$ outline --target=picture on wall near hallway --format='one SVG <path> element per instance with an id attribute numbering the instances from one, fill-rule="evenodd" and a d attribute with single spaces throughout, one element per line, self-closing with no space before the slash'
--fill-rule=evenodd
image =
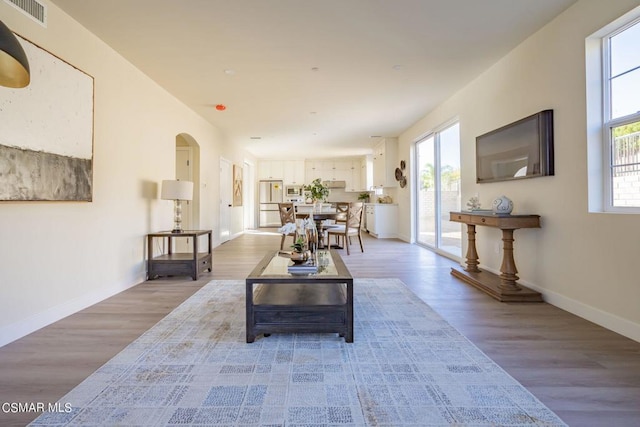
<path id="1" fill-rule="evenodd" d="M 242 206 L 242 167 L 235 165 L 233 165 L 233 206 Z"/>
<path id="2" fill-rule="evenodd" d="M 0 201 L 92 201 L 93 131 L 94 81 L 92 77 L 29 41 L 16 35 L 27 55 L 31 70 L 31 82 L 27 87 L 20 89 L 0 87 L 0 119 L 2 123 L 0 135 Z"/>

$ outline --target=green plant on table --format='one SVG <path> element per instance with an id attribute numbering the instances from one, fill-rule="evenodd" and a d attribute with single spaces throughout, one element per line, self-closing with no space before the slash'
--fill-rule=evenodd
<path id="1" fill-rule="evenodd" d="M 295 252 L 303 252 L 305 249 L 305 240 L 302 236 L 298 236 L 291 247 Z"/>
<path id="2" fill-rule="evenodd" d="M 311 198 L 315 201 L 324 201 L 329 195 L 329 188 L 322 183 L 321 178 L 316 178 L 311 184 L 304 186 L 304 191 L 309 191 Z"/>
<path id="3" fill-rule="evenodd" d="M 367 202 L 369 199 L 370 198 L 370 194 L 367 192 L 363 192 L 358 195 L 358 200 L 360 200 L 364 202 Z"/>

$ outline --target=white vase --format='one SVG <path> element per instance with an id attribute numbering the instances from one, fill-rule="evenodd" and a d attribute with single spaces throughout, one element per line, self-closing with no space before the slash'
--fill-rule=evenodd
<path id="1" fill-rule="evenodd" d="M 513 209 L 513 203 L 510 199 L 503 195 L 494 200 L 492 204 L 492 209 L 495 214 L 510 214 Z"/>

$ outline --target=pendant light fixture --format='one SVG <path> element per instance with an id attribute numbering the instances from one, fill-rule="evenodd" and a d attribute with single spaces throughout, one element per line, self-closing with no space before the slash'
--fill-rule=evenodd
<path id="1" fill-rule="evenodd" d="M 27 57 L 23 49 L 18 40 L 8 27 L 0 20 L 0 85 L 12 88 L 22 88 L 28 86 L 30 82 L 30 71 Z"/>

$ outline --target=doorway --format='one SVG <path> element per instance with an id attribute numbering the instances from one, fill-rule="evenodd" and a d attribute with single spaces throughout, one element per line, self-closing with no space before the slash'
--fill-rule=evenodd
<path id="1" fill-rule="evenodd" d="M 182 207 L 182 221 L 183 229 L 189 229 L 196 230 L 200 228 L 200 217 L 199 213 L 200 201 L 200 152 L 198 143 L 188 134 L 177 134 L 175 142 L 175 167 L 176 179 L 189 181 L 193 182 L 193 196 L 191 201 L 183 202 Z M 192 243 L 189 238 L 184 239 L 175 239 L 177 252 L 190 252 Z"/>
<path id="2" fill-rule="evenodd" d="M 460 148 L 459 123 L 455 122 L 447 125 L 417 142 L 415 146 L 416 172 L 414 177 L 416 193 L 416 239 L 417 243 L 430 248 L 444 255 L 451 255 L 459 259 L 462 249 L 461 230 L 459 224 L 449 221 L 449 211 L 460 211 L 461 201 L 460 174 Z"/>

